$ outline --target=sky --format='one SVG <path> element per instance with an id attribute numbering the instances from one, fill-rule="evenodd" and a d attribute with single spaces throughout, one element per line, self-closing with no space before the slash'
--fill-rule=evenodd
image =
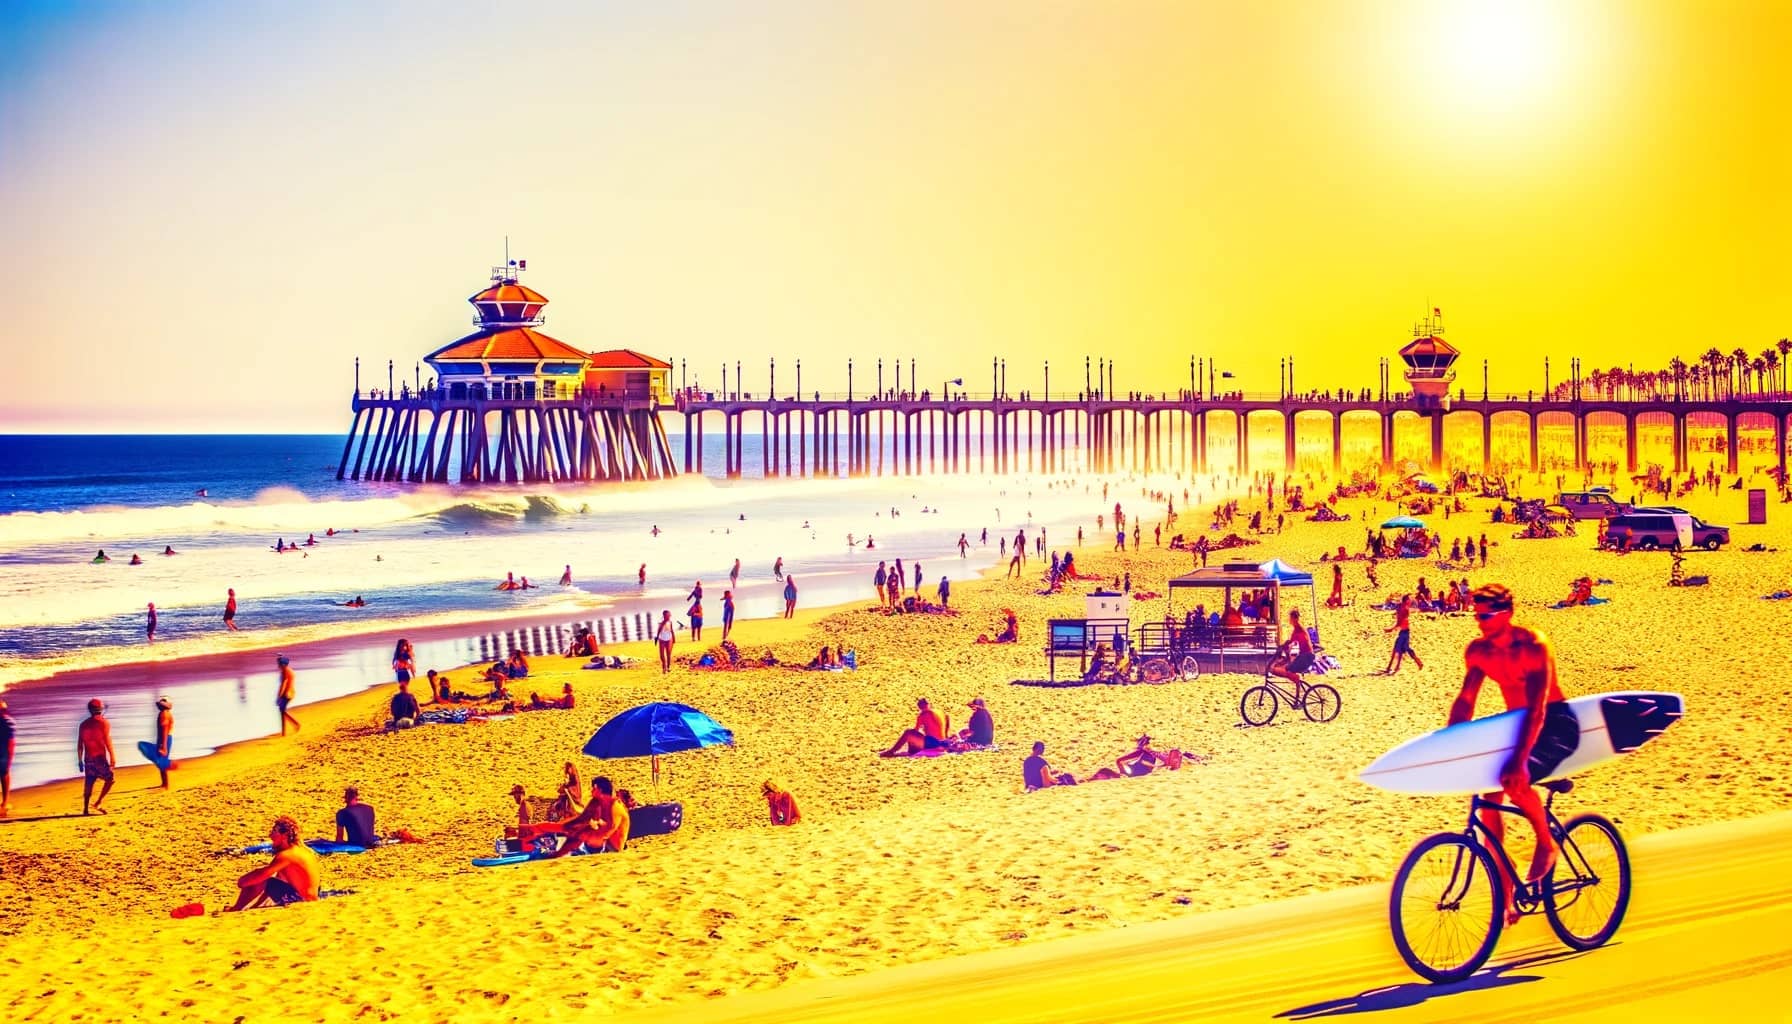
<path id="1" fill-rule="evenodd" d="M 748 391 L 763 391 L 774 358 L 779 389 L 837 390 L 874 383 L 876 360 L 914 359 L 923 388 L 957 376 L 987 392 L 992 358 L 1007 358 L 1008 389 L 1041 391 L 1048 360 L 1053 393 L 1081 389 L 1084 356 L 1115 359 L 1117 391 L 1186 387 L 1190 357 L 1211 359 L 1247 391 L 1277 391 L 1280 357 L 1295 359 L 1297 387 L 1367 387 L 1429 309 L 1440 308 L 1472 391 L 1485 358 L 1494 391 L 1542 389 L 1543 364 L 1662 366 L 1673 353 L 1765 348 L 1792 331 L 1792 150 L 1791 6 L 1724 2 L 1056 2 L 407 4 L 7 3 L 0 53 L 0 224 L 12 269 L 0 277 L 4 349 L 13 366 L 0 432 L 336 432 L 347 428 L 356 356 L 367 388 L 472 328 L 467 304 L 506 251 L 530 262 L 523 280 L 551 299 L 545 332 L 587 350 L 630 347 L 672 360 L 685 380 L 714 389 L 739 360 Z"/>

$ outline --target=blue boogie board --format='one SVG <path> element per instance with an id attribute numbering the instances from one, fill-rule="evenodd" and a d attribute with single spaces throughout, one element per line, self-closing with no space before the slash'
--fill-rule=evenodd
<path id="1" fill-rule="evenodd" d="M 164 757 L 157 752 L 156 745 L 149 741 L 139 741 L 136 746 L 140 754 L 151 764 L 164 771 L 168 770 L 171 765 L 171 757 Z"/>
<path id="2" fill-rule="evenodd" d="M 336 854 L 360 854 L 366 852 L 366 848 L 361 846 L 320 839 L 305 840 L 306 845 L 322 857 Z M 272 843 L 260 843 L 240 848 L 243 854 L 268 854 L 273 852 Z"/>

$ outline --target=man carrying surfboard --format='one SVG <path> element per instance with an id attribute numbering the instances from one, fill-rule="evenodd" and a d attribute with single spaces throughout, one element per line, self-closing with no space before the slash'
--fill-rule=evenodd
<path id="1" fill-rule="evenodd" d="M 1515 744 L 1500 771 L 1500 784 L 1505 797 L 1521 811 L 1535 832 L 1536 844 L 1526 883 L 1532 885 L 1549 875 L 1558 852 L 1550 836 L 1545 808 L 1532 786 L 1532 780 L 1547 778 L 1579 744 L 1580 726 L 1559 688 L 1553 652 L 1542 633 L 1512 624 L 1513 597 L 1509 589 L 1499 584 L 1487 584 L 1473 590 L 1472 600 L 1481 636 L 1470 642 L 1465 653 L 1466 672 L 1462 687 L 1450 710 L 1449 726 L 1471 720 L 1481 684 L 1489 678 L 1499 685 L 1508 710 L 1526 712 Z M 1503 813 L 1484 808 L 1479 815 L 1490 834 L 1503 843 Z M 1518 919 L 1511 896 L 1514 884 L 1502 864 L 1500 872 L 1510 924 Z M 1498 799 L 1499 792 L 1486 798 Z"/>

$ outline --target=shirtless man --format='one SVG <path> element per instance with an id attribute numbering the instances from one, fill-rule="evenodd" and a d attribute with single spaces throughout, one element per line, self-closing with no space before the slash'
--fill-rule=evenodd
<path id="1" fill-rule="evenodd" d="M 1313 667 L 1316 662 L 1316 656 L 1310 633 L 1301 622 L 1298 609 L 1291 609 L 1289 613 L 1290 634 L 1278 650 L 1280 657 L 1270 664 L 1269 671 L 1276 676 L 1286 679 L 1294 684 L 1297 701 L 1303 698 L 1305 686 L 1303 673 Z"/>
<path id="2" fill-rule="evenodd" d="M 1481 684 L 1489 678 L 1498 684 L 1508 710 L 1525 710 L 1518 743 L 1499 774 L 1503 795 L 1525 815 L 1537 839 L 1527 878 L 1528 885 L 1547 877 L 1556 862 L 1557 849 L 1549 834 L 1544 805 L 1532 787 L 1533 780 L 1547 777 L 1579 744 L 1579 724 L 1558 686 L 1553 652 L 1544 634 L 1512 623 L 1513 596 L 1505 586 L 1490 584 L 1474 589 L 1472 598 L 1481 638 L 1471 641 L 1465 652 L 1466 674 L 1462 687 L 1450 710 L 1449 726 L 1471 720 Z M 1484 808 L 1480 819 L 1497 841 L 1503 842 L 1503 813 Z M 1507 877 L 1503 863 L 1499 871 L 1510 924 L 1518 919 L 1512 900 L 1514 880 Z M 1502 793 L 1493 793 L 1485 799 L 1498 799 Z"/>
<path id="3" fill-rule="evenodd" d="M 319 899 L 320 862 L 316 853 L 298 840 L 298 827 L 293 818 L 282 816 L 274 820 L 268 835 L 274 851 L 270 864 L 249 872 L 239 878 L 239 896 L 229 911 L 240 911 L 271 903 L 278 906 Z"/>
<path id="4" fill-rule="evenodd" d="M 116 759 L 112 744 L 109 722 L 103 716 L 104 702 L 95 697 L 88 702 L 89 717 L 81 722 L 77 734 L 77 757 L 84 774 L 83 816 L 96 811 L 101 814 L 107 813 L 101 805 L 113 786 Z M 91 798 L 95 781 L 104 781 L 98 798 Z"/>
<path id="5" fill-rule="evenodd" d="M 294 731 L 301 729 L 298 720 L 289 713 L 288 708 L 295 695 L 295 677 L 288 658 L 282 654 L 276 659 L 279 670 L 279 680 L 276 699 L 276 703 L 280 717 L 281 735 L 285 736 L 287 732 L 287 725 L 290 721 Z"/>
<path id="6" fill-rule="evenodd" d="M 554 854 L 555 858 L 569 856 L 584 846 L 594 852 L 621 852 L 625 847 L 629 834 L 629 815 L 626 806 L 616 799 L 614 785 L 610 777 L 600 776 L 592 781 L 592 798 L 583 811 L 562 825 L 567 839 Z"/>
<path id="7" fill-rule="evenodd" d="M 163 761 L 157 765 L 160 775 L 161 789 L 168 790 L 170 786 L 167 767 L 163 767 L 170 755 L 174 720 L 171 709 L 171 700 L 164 696 L 158 698 L 156 702 L 157 713 L 155 723 L 156 740 L 154 748 Z"/>

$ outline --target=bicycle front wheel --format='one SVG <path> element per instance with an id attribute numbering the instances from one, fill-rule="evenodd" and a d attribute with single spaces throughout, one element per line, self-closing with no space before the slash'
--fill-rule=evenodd
<path id="1" fill-rule="evenodd" d="M 1267 725 L 1275 718 L 1278 708 L 1278 699 L 1274 689 L 1267 685 L 1259 685 L 1246 690 L 1241 699 L 1240 706 L 1241 717 L 1248 725 L 1255 726 Z"/>
<path id="2" fill-rule="evenodd" d="M 1178 666 L 1183 681 L 1192 681 L 1198 679 L 1200 672 L 1199 662 L 1194 655 L 1184 655 L 1181 659 Z"/>
<path id="3" fill-rule="evenodd" d="M 1389 900 L 1389 918 L 1395 945 L 1406 964 L 1416 973 L 1434 983 L 1458 982 L 1477 971 L 1491 955 L 1503 927 L 1504 901 L 1490 853 L 1461 833 L 1441 833 L 1428 837 L 1410 852 L 1395 876 Z"/>
<path id="4" fill-rule="evenodd" d="M 1303 712 L 1311 722 L 1328 722 L 1336 718 L 1341 708 L 1341 697 L 1334 688 L 1326 684 L 1308 684 L 1302 706 Z"/>
<path id="5" fill-rule="evenodd" d="M 1631 872 L 1626 848 L 1614 825 L 1602 816 L 1590 814 L 1574 817 L 1564 827 L 1557 864 L 1546 883 L 1545 912 L 1552 929 L 1565 944 L 1576 950 L 1592 949 L 1606 943 L 1617 930 L 1627 910 L 1631 887 Z"/>

